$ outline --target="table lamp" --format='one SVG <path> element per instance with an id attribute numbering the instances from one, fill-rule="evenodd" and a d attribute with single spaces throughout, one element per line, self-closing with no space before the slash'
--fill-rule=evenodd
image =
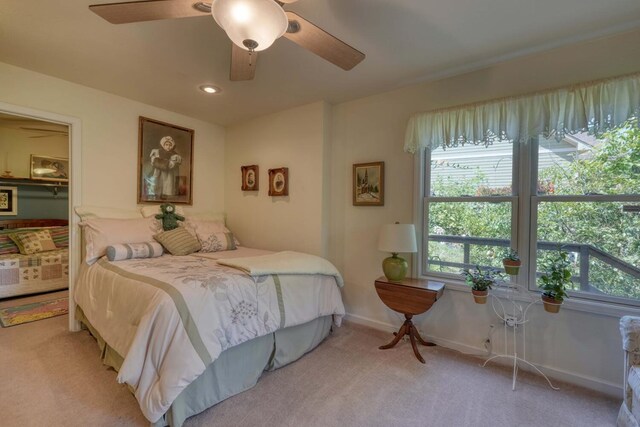
<path id="1" fill-rule="evenodd" d="M 413 253 L 417 252 L 417 245 L 416 241 L 415 228 L 413 224 L 400 224 L 397 222 L 394 224 L 383 225 L 380 231 L 378 243 L 378 250 L 392 253 L 392 256 L 385 259 L 382 266 L 385 276 L 392 281 L 400 281 L 404 279 L 408 270 L 408 264 L 406 260 L 398 256 L 398 253 Z"/>

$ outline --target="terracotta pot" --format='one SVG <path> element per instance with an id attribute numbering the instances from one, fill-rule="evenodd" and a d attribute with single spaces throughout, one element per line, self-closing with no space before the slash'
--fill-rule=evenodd
<path id="1" fill-rule="evenodd" d="M 481 291 L 479 290 L 473 290 L 472 288 L 472 292 L 474 299 L 475 303 L 480 304 L 486 304 L 487 299 L 488 295 L 488 290 Z"/>
<path id="2" fill-rule="evenodd" d="M 510 259 L 505 258 L 502 262 L 504 267 L 507 274 L 513 276 L 518 275 L 520 266 L 521 266 L 521 261 L 514 261 Z"/>
<path id="3" fill-rule="evenodd" d="M 549 312 L 550 313 L 558 313 L 562 304 L 562 302 L 557 302 L 556 300 L 545 295 L 542 295 L 542 299 L 545 311 Z"/>

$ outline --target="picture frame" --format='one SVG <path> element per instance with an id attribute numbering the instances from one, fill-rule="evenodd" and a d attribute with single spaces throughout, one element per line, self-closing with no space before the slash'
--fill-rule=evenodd
<path id="1" fill-rule="evenodd" d="M 0 216 L 4 216 L 17 215 L 18 211 L 18 199 L 17 197 L 18 191 L 17 187 L 12 187 L 0 186 Z"/>
<path id="2" fill-rule="evenodd" d="M 30 157 L 30 178 L 36 180 L 60 182 L 69 182 L 69 159 L 65 158 L 31 154 Z"/>
<path id="3" fill-rule="evenodd" d="M 140 116 L 139 121 L 138 164 L 138 203 L 169 203 L 192 205 L 193 183 L 193 160 L 194 130 L 152 119 Z"/>
<path id="4" fill-rule="evenodd" d="M 258 165 L 249 165 L 247 166 L 241 166 L 242 178 L 242 191 L 259 191 L 259 169 Z"/>
<path id="5" fill-rule="evenodd" d="M 288 168 L 282 167 L 283 168 L 268 169 L 269 181 L 269 196 L 288 196 L 289 187 L 288 176 Z"/>
<path id="6" fill-rule="evenodd" d="M 384 161 L 367 163 L 353 164 L 353 206 L 384 206 Z"/>

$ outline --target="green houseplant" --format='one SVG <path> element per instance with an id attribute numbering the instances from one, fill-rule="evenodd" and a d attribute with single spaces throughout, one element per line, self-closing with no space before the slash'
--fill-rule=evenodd
<path id="1" fill-rule="evenodd" d="M 552 313 L 557 313 L 564 299 L 568 297 L 566 290 L 572 286 L 571 278 L 572 274 L 571 263 L 568 252 L 559 249 L 556 255 L 542 263 L 545 272 L 540 278 L 540 282 L 539 287 L 543 290 L 542 299 L 545 311 Z"/>
<path id="2" fill-rule="evenodd" d="M 499 277 L 499 273 L 495 270 L 489 269 L 482 270 L 479 265 L 473 270 L 463 270 L 462 274 L 465 278 L 465 283 L 471 287 L 474 300 L 477 304 L 485 304 L 488 296 L 488 291 L 496 281 Z"/>
<path id="3" fill-rule="evenodd" d="M 511 248 L 506 250 L 503 256 L 502 262 L 506 272 L 506 274 L 514 276 L 518 275 L 521 264 L 521 261 L 517 251 Z"/>

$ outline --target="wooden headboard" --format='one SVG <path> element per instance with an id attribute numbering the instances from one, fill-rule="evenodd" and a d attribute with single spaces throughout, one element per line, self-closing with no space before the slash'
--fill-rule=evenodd
<path id="1" fill-rule="evenodd" d="M 33 227 L 41 227 L 64 226 L 68 225 L 68 219 L 10 219 L 8 220 L 0 220 L 0 230 L 5 229 L 11 229 Z"/>

